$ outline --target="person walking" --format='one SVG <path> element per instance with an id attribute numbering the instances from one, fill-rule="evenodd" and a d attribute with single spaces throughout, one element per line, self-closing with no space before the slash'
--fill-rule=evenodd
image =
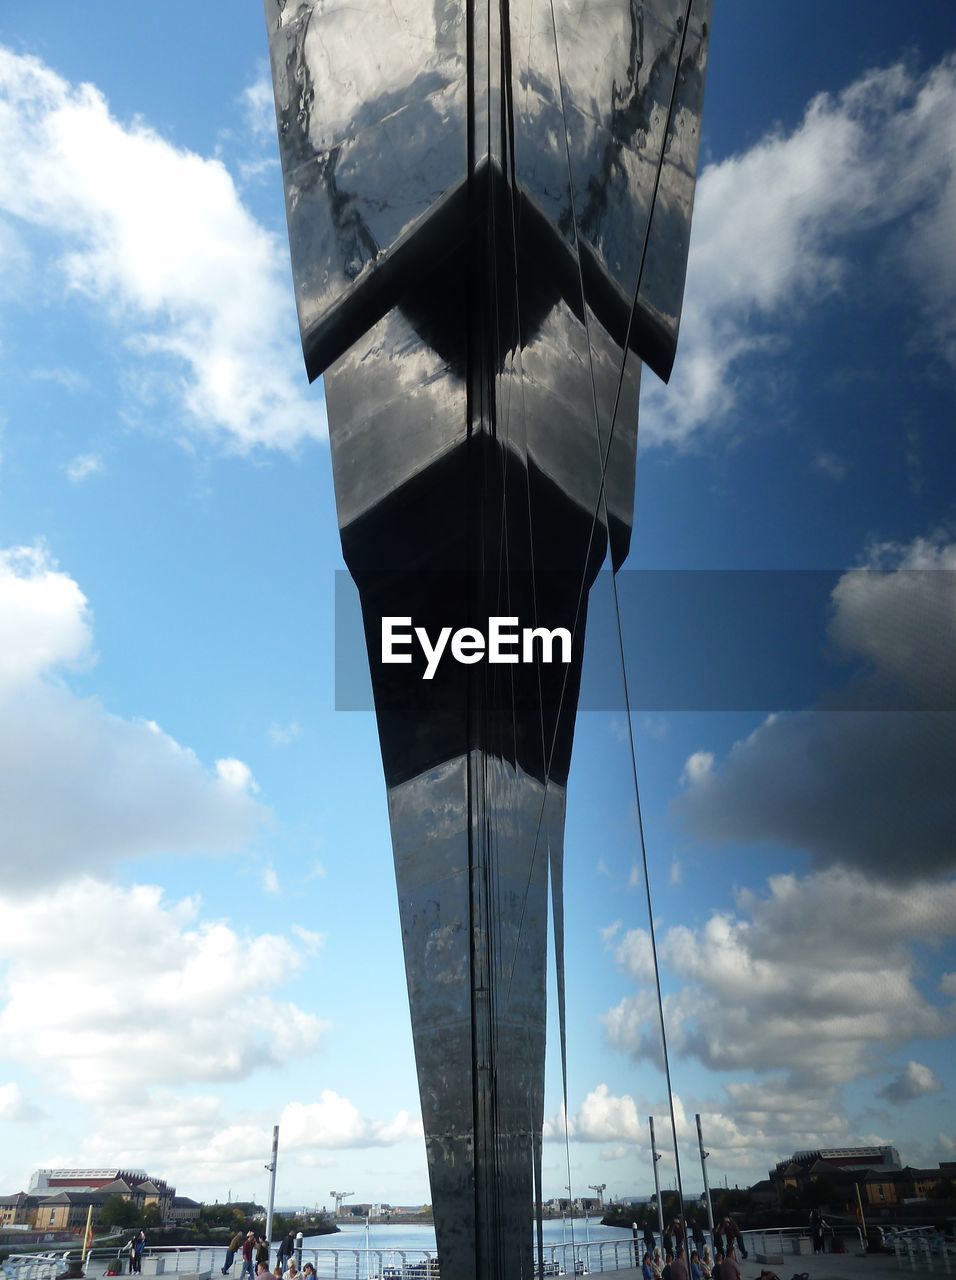
<path id="1" fill-rule="evenodd" d="M 255 1235 L 253 1231 L 248 1231 L 241 1245 L 242 1267 L 241 1274 L 242 1280 L 254 1280 L 254 1262 L 253 1262 L 255 1242 Z"/>
<path id="2" fill-rule="evenodd" d="M 259 1264 L 265 1264 L 266 1271 L 269 1271 L 270 1253 L 269 1245 L 264 1236 L 260 1234 L 256 1239 L 255 1246 L 255 1259 L 257 1267 L 257 1276 Z"/>
<path id="3" fill-rule="evenodd" d="M 293 1232 L 289 1231 L 283 1238 L 278 1251 L 277 1260 L 284 1269 L 287 1263 L 292 1256 L 295 1248 L 295 1238 Z"/>
<path id="4" fill-rule="evenodd" d="M 236 1255 L 241 1247 L 243 1240 L 243 1235 L 242 1231 L 237 1231 L 230 1240 L 227 1247 L 224 1263 L 220 1273 L 224 1276 L 229 1274 L 233 1266 Z"/>
<path id="5" fill-rule="evenodd" d="M 142 1260 L 146 1246 L 146 1237 L 145 1232 L 141 1230 L 135 1240 L 134 1245 L 134 1274 L 141 1274 L 142 1268 Z"/>
<path id="6" fill-rule="evenodd" d="M 646 1252 L 652 1255 L 656 1246 L 656 1240 L 652 1229 L 649 1222 L 644 1228 L 643 1237 Z"/>

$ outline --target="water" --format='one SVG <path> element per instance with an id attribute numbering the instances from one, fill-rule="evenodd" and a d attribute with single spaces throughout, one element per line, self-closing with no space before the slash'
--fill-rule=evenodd
<path id="1" fill-rule="evenodd" d="M 434 1226 L 423 1224 L 393 1224 L 372 1224 L 368 1229 L 368 1247 L 373 1250 L 436 1250 Z M 617 1227 L 605 1227 L 592 1220 L 588 1225 L 583 1218 L 572 1221 L 550 1220 L 543 1222 L 544 1246 L 561 1246 L 573 1242 L 577 1246 L 585 1244 L 588 1239 L 594 1244 L 603 1241 L 630 1240 L 630 1234 Z M 366 1249 L 366 1229 L 363 1220 L 339 1221 L 338 1234 L 306 1237 L 304 1248 L 329 1249 Z"/>

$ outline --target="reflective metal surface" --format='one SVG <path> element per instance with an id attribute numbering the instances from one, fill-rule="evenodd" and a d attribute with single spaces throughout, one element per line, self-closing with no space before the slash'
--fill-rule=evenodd
<path id="1" fill-rule="evenodd" d="M 563 902 L 564 806 L 581 669 L 588 589 L 609 548 L 616 568 L 627 554 L 631 528 L 641 359 L 667 377 L 677 340 L 697 154 L 710 0 L 266 0 L 296 297 L 309 376 L 325 371 L 336 500 L 344 554 L 361 596 L 385 773 L 412 1020 L 438 1243 L 444 1280 L 531 1275 L 533 1207 L 540 1202 L 549 880 L 555 921 L 561 1043 L 564 1049 Z M 565 626 L 575 635 L 571 664 L 463 665 L 447 659 L 428 683 L 420 667 L 380 663 L 380 618 L 406 616 L 433 634 L 443 626 L 486 625 L 489 615 L 517 616 L 522 625 Z"/>

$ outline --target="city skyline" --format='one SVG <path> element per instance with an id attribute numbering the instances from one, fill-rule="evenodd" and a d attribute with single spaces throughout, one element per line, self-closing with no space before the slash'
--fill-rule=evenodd
<path id="1" fill-rule="evenodd" d="M 391 1204 L 429 1201 L 380 758 L 372 714 L 334 711 L 334 577 L 341 569 L 321 387 L 309 388 L 299 355 L 261 9 L 171 0 L 161 11 L 50 15 L 23 7 L 0 18 L 0 1046 L 0 1184 L 14 1193 L 37 1167 L 109 1162 L 154 1169 L 197 1200 L 231 1188 L 263 1200 L 273 1123 L 280 1132 L 278 1201 L 314 1203 L 313 1187 L 370 1187 Z M 794 618 L 793 632 L 815 661 L 905 683 L 908 711 L 824 712 L 807 703 L 739 711 L 637 710 L 634 723 L 686 1187 L 699 1184 L 694 1112 L 702 1112 L 712 1182 L 749 1183 L 800 1147 L 890 1142 L 910 1165 L 936 1164 L 956 1153 L 951 1041 L 956 1019 L 956 901 L 950 656 L 956 631 L 952 424 L 956 419 L 956 157 L 956 14 L 880 3 L 834 15 L 822 4 L 772 14 L 738 2 L 716 6 L 683 329 L 670 385 L 643 371 L 632 570 L 831 570 L 826 609 Z M 673 1180 L 624 713 L 582 711 L 569 778 L 566 882 L 571 1178 L 577 1195 L 596 1182 L 635 1194 L 653 1191 L 646 1116 L 656 1115 L 663 1181 Z M 548 1038 L 544 1196 L 560 1195 L 568 1180 L 555 1036 Z M 586 669 L 613 660 L 613 602 L 599 590 L 591 611 Z M 885 571 L 860 589 L 859 567 Z M 630 658 L 641 619 L 627 618 Z"/>

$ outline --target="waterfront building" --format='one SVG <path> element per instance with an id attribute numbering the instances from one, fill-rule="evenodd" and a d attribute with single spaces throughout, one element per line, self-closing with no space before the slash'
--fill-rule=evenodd
<path id="1" fill-rule="evenodd" d="M 31 1177 L 29 1195 L 34 1203 L 34 1220 L 38 1229 L 47 1230 L 73 1229 L 76 1206 L 82 1205 L 84 1222 L 87 1208 L 93 1204 L 95 1220 L 108 1198 L 118 1196 L 133 1203 L 141 1212 L 153 1208 L 160 1223 L 188 1220 L 173 1217 L 172 1211 L 176 1190 L 163 1179 L 150 1177 L 144 1169 L 94 1168 L 37 1169 Z"/>
<path id="2" fill-rule="evenodd" d="M 198 1202 L 188 1197 L 180 1196 L 173 1196 L 167 1220 L 171 1224 L 177 1224 L 190 1223 L 198 1221 L 202 1205 Z"/>
<path id="3" fill-rule="evenodd" d="M 39 1201 L 37 1197 L 21 1191 L 13 1195 L 7 1196 L 0 1196 L 0 1227 L 17 1226 L 32 1226 Z"/>

